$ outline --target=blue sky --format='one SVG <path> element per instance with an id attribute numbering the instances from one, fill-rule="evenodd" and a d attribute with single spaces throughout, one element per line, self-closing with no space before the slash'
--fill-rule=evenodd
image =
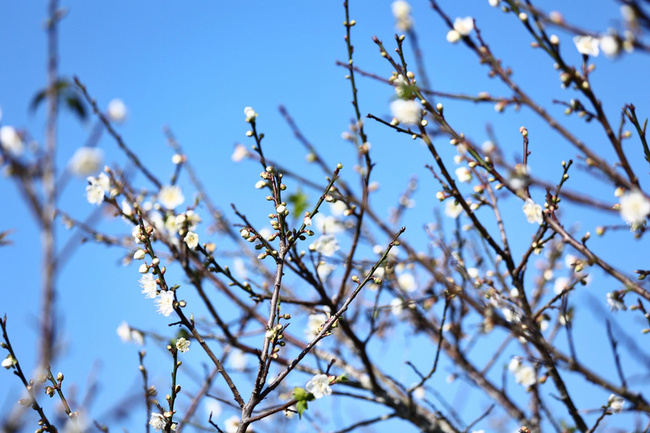
<path id="1" fill-rule="evenodd" d="M 354 176 L 355 150 L 340 138 L 353 116 L 347 72 L 334 63 L 346 59 L 342 2 L 143 2 L 65 1 L 69 13 L 60 25 L 60 75 L 79 77 L 102 108 L 113 98 L 121 98 L 129 108 L 128 120 L 117 128 L 131 148 L 164 180 L 173 174 L 172 152 L 167 145 L 162 126 L 170 126 L 220 208 L 230 212 L 230 202 L 249 215 L 265 203 L 264 194 L 254 189 L 260 168 L 252 162 L 233 163 L 230 156 L 236 143 L 253 144 L 245 137 L 244 106 L 252 106 L 259 113 L 258 129 L 266 134 L 265 151 L 273 159 L 321 182 L 324 176 L 305 162 L 305 153 L 278 112 L 277 105 L 285 105 L 307 137 L 322 151 L 329 164 L 345 163 L 347 180 L 357 186 Z M 80 247 L 60 274 L 58 303 L 64 355 L 53 370 L 65 372 L 83 396 L 88 375 L 99 374 L 102 385 L 90 413 L 100 418 L 113 401 L 112 396 L 138 392 L 137 346 L 122 344 L 114 331 L 123 319 L 142 329 L 164 329 L 165 322 L 139 292 L 137 268 L 120 266 L 120 252 L 90 242 Z M 23 129 L 41 143 L 44 130 L 44 109 L 30 114 L 28 108 L 33 95 L 45 85 L 46 42 L 43 27 L 46 5 L 35 2 L 0 2 L 0 57 L 5 65 L 0 72 L 1 123 Z M 6 312 L 14 344 L 27 366 L 34 365 L 39 297 L 39 237 L 36 226 L 11 179 L 1 178 L 0 201 L 6 206 L 0 230 L 13 229 L 12 245 L 0 248 L 1 313 Z M 473 15 L 496 53 L 512 68 L 523 87 L 594 147 L 611 156 L 596 125 L 560 115 L 563 109 L 550 101 L 570 98 L 571 92 L 563 89 L 548 57 L 529 48 L 530 38 L 518 23 L 483 1 L 442 2 L 450 17 Z M 415 173 L 421 182 L 415 197 L 418 207 L 405 218 L 409 236 L 423 249 L 427 245 L 421 228 L 444 208 L 434 199 L 438 186 L 423 165 L 433 163 L 424 146 L 368 120 L 367 127 L 377 165 L 374 174 L 382 186 L 372 200 L 385 216 Z M 492 106 L 443 100 L 449 121 L 479 144 L 488 139 L 486 125 L 491 124 L 509 160 L 521 159 L 520 125 L 528 126 L 532 143 L 531 172 L 554 182 L 561 176 L 560 161 L 574 158 L 577 152 L 528 111 L 496 113 Z M 433 87 L 442 91 L 510 96 L 509 90 L 487 76 L 487 72 L 464 47 L 445 42 L 446 28 L 425 2 L 413 2 L 413 14 Z M 619 119 L 621 106 L 633 101 L 639 113 L 650 113 L 647 79 L 648 56 L 640 54 L 611 60 L 599 55 L 592 81 L 612 119 Z M 375 34 L 392 50 L 395 30 L 389 1 L 351 1 L 351 16 L 358 22 L 353 31 L 356 66 L 388 78 L 392 72 L 370 38 Z M 566 19 L 602 33 L 609 27 L 621 28 L 618 6 L 614 1 L 544 1 L 545 10 L 560 8 Z M 57 164 L 62 168 L 91 132 L 95 119 L 82 123 L 66 112 L 61 115 Z M 643 267 L 646 249 L 630 235 L 616 233 L 616 237 L 592 240 L 601 252 L 625 247 L 626 255 L 611 254 L 612 260 L 630 270 Z M 389 119 L 392 87 L 359 77 L 360 111 Z M 521 216 L 521 202 L 510 199 L 504 210 L 516 251 L 522 251 L 534 230 Z M 82 220 L 94 210 L 84 199 L 85 179 L 74 179 L 60 197 L 60 206 Z M 617 222 L 618 215 L 601 216 L 579 207 L 569 207 L 564 217 L 579 232 L 592 231 L 600 224 Z M 576 168 L 572 189 L 603 192 L 599 196 L 614 203 L 613 191 Z M 18 381 L 6 373 L 1 376 L 0 407 L 8 407 L 19 391 Z M 100 140 L 108 165 L 120 165 L 126 160 L 106 134 Z M 579 300 L 599 303 L 606 315 L 605 293 L 617 288 L 598 283 Z M 558 30 L 563 51 L 576 66 L 581 61 L 569 35 Z M 628 145 L 639 174 L 647 171 L 635 140 Z M 409 378 L 402 353 L 393 358 L 400 378 Z M 163 387 L 169 370 L 151 367 L 154 380 Z M 120 221 L 108 221 L 102 227 L 111 232 L 131 230 Z M 418 351 L 415 337 L 405 336 L 406 354 Z M 165 360 L 163 352 L 149 345 L 150 359 Z M 440 139 L 443 154 L 451 159 L 453 151 Z M 594 312 L 594 320 L 582 322 L 586 328 L 602 323 Z M 600 353 L 594 345 L 585 345 L 586 354 Z M 62 245 L 69 235 L 61 228 L 59 239 Z M 195 367 L 200 357 L 198 350 L 191 353 Z M 543 201 L 543 192 L 537 189 L 535 199 Z M 136 431 L 131 419 L 124 425 Z M 265 219 L 266 210 L 253 219 Z M 589 407 L 599 407 L 596 397 Z"/>

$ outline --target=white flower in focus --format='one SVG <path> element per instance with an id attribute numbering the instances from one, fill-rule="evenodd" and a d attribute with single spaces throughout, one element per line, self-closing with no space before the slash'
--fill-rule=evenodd
<path id="1" fill-rule="evenodd" d="M 616 37 L 610 35 L 606 35 L 601 37 L 599 42 L 600 48 L 606 56 L 612 58 L 617 56 L 620 52 L 621 47 Z"/>
<path id="2" fill-rule="evenodd" d="M 322 325 L 327 322 L 328 318 L 327 314 L 321 313 L 316 314 L 312 314 L 308 316 L 308 320 L 306 329 L 304 331 L 305 335 L 308 339 L 313 340 L 318 334 Z"/>
<path id="3" fill-rule="evenodd" d="M 101 204 L 104 200 L 106 194 L 112 195 L 110 185 L 110 178 L 104 173 L 100 173 L 97 178 L 91 176 L 86 179 L 90 183 L 86 187 L 86 193 L 87 199 L 90 204 Z"/>
<path id="4" fill-rule="evenodd" d="M 527 199 L 525 203 L 522 208 L 523 211 L 526 217 L 528 222 L 532 224 L 533 223 L 542 224 L 543 220 L 542 208 L 531 199 Z"/>
<path id="5" fill-rule="evenodd" d="M 611 311 L 626 310 L 626 306 L 622 300 L 620 292 L 616 291 L 607 293 L 606 299 Z"/>
<path id="6" fill-rule="evenodd" d="M 85 177 L 97 172 L 100 170 L 103 163 L 104 154 L 101 149 L 89 147 L 80 147 L 75 151 L 68 164 L 69 171 L 76 176 Z"/>
<path id="7" fill-rule="evenodd" d="M 393 15 L 396 21 L 396 26 L 399 30 L 403 31 L 407 31 L 412 27 L 411 9 L 410 4 L 406 1 L 398 0 L 393 2 L 391 6 Z"/>
<path id="8" fill-rule="evenodd" d="M 185 353 L 189 351 L 190 341 L 186 339 L 183 336 L 176 341 L 176 349 L 181 352 Z"/>
<path id="9" fill-rule="evenodd" d="M 199 238 L 199 237 L 195 232 L 189 231 L 183 239 L 184 241 L 190 249 L 194 249 L 198 246 Z"/>
<path id="10" fill-rule="evenodd" d="M 159 296 L 155 299 L 155 303 L 159 313 L 167 317 L 174 311 L 173 307 L 174 301 L 174 292 L 170 290 L 166 291 L 162 291 Z"/>
<path id="11" fill-rule="evenodd" d="M 257 117 L 257 113 L 251 108 L 253 107 L 245 107 L 244 112 L 244 113 L 246 117 L 246 122 L 250 123 L 252 121 Z"/>
<path id="12" fill-rule="evenodd" d="M 394 118 L 395 118 L 401 123 L 408 125 L 414 125 L 419 123 L 421 119 L 421 108 L 418 102 L 411 100 L 398 99 L 390 103 L 390 109 Z"/>
<path id="13" fill-rule="evenodd" d="M 0 144 L 4 150 L 8 152 L 15 157 L 20 156 L 23 152 L 24 147 L 21 136 L 18 133 L 13 127 L 9 126 L 2 126 L 0 129 Z"/>
<path id="14" fill-rule="evenodd" d="M 585 35 L 587 36 L 576 35 L 573 39 L 577 49 L 581 54 L 585 55 L 589 55 L 594 57 L 598 56 L 599 52 L 599 40 L 591 36 Z"/>
<path id="15" fill-rule="evenodd" d="M 238 429 L 239 423 L 239 417 L 233 415 L 224 422 L 225 428 L 225 433 L 236 433 Z"/>
<path id="16" fill-rule="evenodd" d="M 161 414 L 157 413 L 152 413 L 149 423 L 153 428 L 154 430 L 159 431 L 164 430 L 165 427 L 167 422 L 165 417 Z"/>
<path id="17" fill-rule="evenodd" d="M 416 288 L 416 282 L 414 276 L 410 273 L 403 273 L 405 274 L 401 274 L 398 278 L 398 283 L 401 289 L 407 292 L 412 292 L 417 289 Z"/>
<path id="18" fill-rule="evenodd" d="M 125 103 L 120 99 L 114 99 L 109 102 L 107 110 L 107 114 L 110 120 L 114 122 L 120 122 L 124 121 L 127 115 L 127 109 Z"/>
<path id="19" fill-rule="evenodd" d="M 321 235 L 316 241 L 309 246 L 310 251 L 315 251 L 325 256 L 330 257 L 334 255 L 336 251 L 340 249 L 338 242 L 334 236 L 330 235 Z"/>
<path id="20" fill-rule="evenodd" d="M 157 295 L 157 284 L 153 274 L 146 273 L 140 278 L 139 283 L 142 289 L 141 293 L 145 294 L 146 298 L 154 299 Z"/>
<path id="21" fill-rule="evenodd" d="M 231 156 L 231 160 L 234 162 L 239 162 L 241 161 L 249 155 L 249 153 L 246 147 L 242 144 L 237 144 Z"/>
<path id="22" fill-rule="evenodd" d="M 331 395 L 332 391 L 329 385 L 329 379 L 327 375 L 323 374 L 318 374 L 308 381 L 305 387 L 306 390 L 314 395 L 315 398 L 318 399 L 324 396 Z"/>
<path id="23" fill-rule="evenodd" d="M 179 186 L 175 185 L 171 186 L 163 186 L 160 190 L 158 196 L 158 202 L 167 209 L 173 209 L 182 204 L 185 199 Z"/>
<path id="24" fill-rule="evenodd" d="M 632 230 L 635 230 L 639 228 L 645 223 L 646 217 L 650 212 L 650 202 L 639 190 L 634 190 L 623 195 L 620 199 L 620 214 L 627 224 L 630 225 Z"/>
<path id="25" fill-rule="evenodd" d="M 7 357 L 2 361 L 1 366 L 7 369 L 11 368 L 14 364 L 14 361 L 11 355 L 7 355 Z"/>
<path id="26" fill-rule="evenodd" d="M 614 394 L 611 394 L 608 399 L 608 407 L 611 409 L 613 413 L 617 414 L 622 412 L 625 401 L 624 398 L 621 397 Z"/>
<path id="27" fill-rule="evenodd" d="M 472 179 L 472 174 L 470 170 L 466 167 L 460 167 L 455 170 L 455 172 L 456 176 L 459 182 L 466 183 L 470 182 Z"/>
<path id="28" fill-rule="evenodd" d="M 464 211 L 463 207 L 452 198 L 448 200 L 447 201 L 445 207 L 445 215 L 451 218 L 456 219 Z"/>

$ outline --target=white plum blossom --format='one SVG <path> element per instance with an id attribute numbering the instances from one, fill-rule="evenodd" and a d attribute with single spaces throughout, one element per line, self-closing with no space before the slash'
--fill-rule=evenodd
<path id="1" fill-rule="evenodd" d="M 169 186 L 163 186 L 160 190 L 158 196 L 158 202 L 167 209 L 173 209 L 182 204 L 185 199 L 183 195 L 180 187 L 176 185 Z"/>
<path id="2" fill-rule="evenodd" d="M 615 36 L 611 35 L 606 35 L 601 37 L 599 42 L 600 48 L 606 56 L 612 58 L 617 56 L 620 52 L 621 48 L 620 44 L 618 40 Z"/>
<path id="3" fill-rule="evenodd" d="M 329 377 L 325 374 L 317 374 L 310 380 L 306 383 L 305 389 L 309 392 L 313 394 L 316 399 L 326 396 L 330 395 L 332 392 L 331 388 L 329 384 Z"/>
<path id="4" fill-rule="evenodd" d="M 573 39 L 577 49 L 581 54 L 585 55 L 589 55 L 594 57 L 598 56 L 599 52 L 599 39 L 588 35 L 576 35 Z"/>
<path id="5" fill-rule="evenodd" d="M 319 278 L 324 281 L 336 268 L 336 266 L 334 265 L 329 264 L 325 262 L 321 261 L 317 266 L 316 270 Z"/>
<path id="6" fill-rule="evenodd" d="M 231 160 L 234 162 L 239 162 L 241 161 L 249 155 L 249 152 L 246 147 L 242 144 L 237 144 L 231 156 Z"/>
<path id="7" fill-rule="evenodd" d="M 195 232 L 189 231 L 185 236 L 183 240 L 187 245 L 190 249 L 195 249 L 198 245 L 199 241 L 199 237 Z"/>
<path id="8" fill-rule="evenodd" d="M 183 336 L 176 341 L 176 349 L 181 352 L 185 353 L 189 351 L 190 341 L 186 339 Z"/>
<path id="9" fill-rule="evenodd" d="M 611 409 L 613 413 L 617 414 L 622 412 L 624 406 L 625 400 L 621 397 L 614 394 L 611 394 L 608 399 L 608 407 Z"/>
<path id="10" fill-rule="evenodd" d="M 407 292 L 413 292 L 416 288 L 416 282 L 414 276 L 410 273 L 402 273 L 398 278 L 398 283 L 401 289 Z"/>
<path id="11" fill-rule="evenodd" d="M 7 355 L 7 357 L 2 361 L 1 366 L 6 369 L 7 369 L 11 368 L 14 364 L 14 360 L 12 356 L 11 355 Z"/>
<path id="12" fill-rule="evenodd" d="M 393 82 L 395 92 L 398 97 L 402 99 L 408 99 L 412 96 L 414 91 L 416 90 L 416 86 L 408 81 L 402 74 L 399 74 Z"/>
<path id="13" fill-rule="evenodd" d="M 537 383 L 537 379 L 535 370 L 532 367 L 523 365 L 520 358 L 515 356 L 511 360 L 507 368 L 512 372 L 515 377 L 516 382 L 527 388 Z"/>
<path id="14" fill-rule="evenodd" d="M 493 7 L 498 7 L 500 3 L 500 0 L 487 0 L 489 1 L 489 5 Z"/>
<path id="15" fill-rule="evenodd" d="M 153 299 L 157 296 L 157 284 L 155 279 L 153 275 L 149 273 L 146 273 L 140 278 L 139 283 L 142 289 L 141 293 L 145 294 L 145 297 Z"/>
<path id="16" fill-rule="evenodd" d="M 109 102 L 107 110 L 107 114 L 110 120 L 114 122 L 120 122 L 124 121 L 127 115 L 127 109 L 125 103 L 120 99 L 114 99 Z"/>
<path id="17" fill-rule="evenodd" d="M 88 177 L 87 180 L 89 184 L 86 187 L 86 193 L 87 199 L 90 204 L 95 204 L 99 205 L 103 202 L 106 194 L 112 195 L 111 190 L 110 182 L 110 178 L 104 173 L 100 173 L 97 177 Z"/>
<path id="18" fill-rule="evenodd" d="M 201 217 L 192 210 L 189 210 L 184 213 L 179 214 L 175 218 L 175 225 L 179 227 L 186 226 L 187 230 L 194 231 L 199 223 L 201 222 Z"/>
<path id="19" fill-rule="evenodd" d="M 159 431 L 164 430 L 165 426 L 166 426 L 167 422 L 166 418 L 161 414 L 159 413 L 152 413 L 151 416 L 149 423 L 153 428 L 154 430 Z"/>
<path id="20" fill-rule="evenodd" d="M 306 337 L 311 340 L 315 338 L 318 334 L 322 325 L 327 322 L 328 318 L 326 314 L 322 313 L 313 314 L 309 315 L 308 319 L 307 326 L 304 332 Z"/>
<path id="21" fill-rule="evenodd" d="M 319 231 L 325 234 L 333 235 L 345 231 L 345 225 L 339 220 L 333 216 L 325 216 L 319 213 L 311 219 L 313 226 Z"/>
<path id="22" fill-rule="evenodd" d="M 88 176 L 99 171 L 103 163 L 104 153 L 102 149 L 90 147 L 80 147 L 75 151 L 68 164 L 68 169 L 73 175 L 83 177 Z"/>
<path id="23" fill-rule="evenodd" d="M 644 224 L 646 217 L 650 212 L 650 201 L 638 190 L 625 193 L 620 199 L 620 214 L 627 224 L 630 225 L 632 230 L 635 230 L 639 228 Z"/>
<path id="24" fill-rule="evenodd" d="M 467 16 L 469 17 L 461 18 L 460 17 L 456 18 L 453 25 L 454 29 L 462 35 L 465 36 L 469 35 L 474 28 L 474 18 Z"/>
<path id="25" fill-rule="evenodd" d="M 542 208 L 531 199 L 527 199 L 525 203 L 522 208 L 523 211 L 526 217 L 528 222 L 532 224 L 536 223 L 537 224 L 542 224 L 543 220 Z"/>
<path id="26" fill-rule="evenodd" d="M 626 310 L 626 306 L 622 300 L 620 292 L 616 291 L 607 293 L 606 299 L 611 311 Z"/>
<path id="27" fill-rule="evenodd" d="M 459 214 L 460 216 L 464 210 L 463 207 L 452 198 L 452 199 L 447 200 L 445 207 L 445 215 L 453 219 L 454 219 L 458 218 Z"/>
<path id="28" fill-rule="evenodd" d="M 144 345 L 144 339 L 142 333 L 130 327 L 127 322 L 123 321 L 118 327 L 116 331 L 121 341 L 126 343 L 130 342 L 134 342 L 139 345 Z"/>
<path id="29" fill-rule="evenodd" d="M 16 130 L 16 129 L 11 126 L 2 126 L 0 129 L 0 144 L 3 149 L 15 157 L 20 156 L 23 152 L 24 148 L 22 139 Z"/>
<path id="30" fill-rule="evenodd" d="M 231 367 L 235 370 L 240 372 L 245 371 L 248 363 L 248 359 L 245 353 L 239 349 L 234 349 L 231 353 L 229 359 L 229 363 Z"/>
<path id="31" fill-rule="evenodd" d="M 555 280 L 554 287 L 554 292 L 555 294 L 559 294 L 570 287 L 570 282 L 569 278 L 565 277 L 559 277 Z"/>
<path id="32" fill-rule="evenodd" d="M 224 423 L 225 427 L 225 432 L 228 433 L 236 433 L 238 429 L 240 420 L 239 417 L 233 415 L 233 416 L 229 417 Z"/>
<path id="33" fill-rule="evenodd" d="M 420 123 L 421 119 L 421 107 L 417 101 L 398 99 L 391 102 L 390 107 L 393 117 L 397 119 L 401 123 L 408 125 L 414 125 Z"/>
<path id="34" fill-rule="evenodd" d="M 244 113 L 246 117 L 246 122 L 250 123 L 251 122 L 257 117 L 257 113 L 251 108 L 253 107 L 245 107 L 244 112 Z"/>
<path id="35" fill-rule="evenodd" d="M 330 257 L 334 255 L 340 248 L 337 239 L 332 235 L 321 235 L 316 241 L 309 246 L 310 251 L 314 251 L 319 253 L 325 256 Z"/>
<path id="36" fill-rule="evenodd" d="M 393 2 L 391 6 L 393 15 L 396 21 L 396 26 L 399 30 L 403 31 L 407 31 L 411 29 L 412 23 L 411 12 L 411 8 L 410 4 L 406 1 L 402 0 L 398 0 Z"/>
<path id="37" fill-rule="evenodd" d="M 456 176 L 459 182 L 466 183 L 470 182 L 472 179 L 472 174 L 470 170 L 466 167 L 460 167 L 455 170 L 455 172 Z"/>
<path id="38" fill-rule="evenodd" d="M 474 20 L 472 17 L 468 17 L 462 18 L 459 17 L 454 20 L 453 29 L 448 32 L 446 38 L 448 42 L 453 43 L 457 42 L 463 36 L 469 35 L 474 28 Z"/>
<path id="39" fill-rule="evenodd" d="M 159 313 L 167 317 L 174 311 L 173 307 L 174 301 L 174 292 L 170 290 L 162 291 L 158 297 L 154 301 L 157 307 Z"/>
<path id="40" fill-rule="evenodd" d="M 392 314 L 397 316 L 401 314 L 403 312 L 404 306 L 404 302 L 402 299 L 398 298 L 394 298 L 390 303 L 391 310 Z"/>

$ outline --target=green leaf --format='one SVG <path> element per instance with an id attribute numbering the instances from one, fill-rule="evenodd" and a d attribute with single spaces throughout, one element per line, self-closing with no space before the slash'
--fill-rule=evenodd
<path id="1" fill-rule="evenodd" d="M 293 211 L 293 215 L 297 217 L 302 215 L 308 207 L 308 196 L 302 192 L 302 190 L 298 187 L 298 191 L 289 195 L 288 199 L 288 203 L 292 204 Z"/>
<path id="2" fill-rule="evenodd" d="M 299 401 L 306 401 L 308 398 L 310 393 L 309 393 L 304 389 L 300 387 L 295 387 L 293 391 L 293 398 Z"/>
<path id="3" fill-rule="evenodd" d="M 307 401 L 303 400 L 297 402 L 296 407 L 299 416 L 300 419 L 304 411 L 308 409 L 308 405 Z"/>

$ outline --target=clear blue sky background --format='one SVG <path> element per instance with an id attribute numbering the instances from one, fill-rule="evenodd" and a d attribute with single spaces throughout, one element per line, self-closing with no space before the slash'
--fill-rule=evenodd
<path id="1" fill-rule="evenodd" d="M 304 163 L 304 153 L 276 109 L 283 103 L 312 142 L 323 152 L 330 164 L 345 162 L 349 181 L 353 181 L 354 150 L 340 138 L 353 116 L 349 83 L 335 61 L 346 59 L 341 1 L 301 2 L 220 2 L 87 1 L 64 1 L 70 12 L 60 25 L 60 74 L 66 77 L 78 76 L 102 108 L 116 96 L 125 101 L 130 117 L 117 129 L 134 151 L 165 180 L 173 170 L 162 127 L 169 124 L 219 206 L 227 211 L 231 202 L 250 215 L 264 202 L 262 193 L 253 189 L 260 168 L 254 163 L 234 164 L 230 158 L 235 143 L 252 144 L 245 136 L 244 106 L 252 106 L 259 114 L 259 127 L 266 135 L 266 154 L 319 180 L 323 175 Z M 83 395 L 88 375 L 99 374 L 102 385 L 91 413 L 99 418 L 118 397 L 138 390 L 137 347 L 120 343 L 115 331 L 122 319 L 144 329 L 163 329 L 166 322 L 140 293 L 136 266 L 121 267 L 119 252 L 90 243 L 77 250 L 60 275 L 57 303 L 65 354 L 52 369 L 64 372 Z M 43 2 L 0 2 L 0 100 L 3 124 L 26 129 L 35 140 L 43 142 L 44 109 L 30 115 L 28 109 L 32 96 L 45 85 L 46 38 L 43 29 L 46 6 Z M 39 236 L 36 225 L 9 178 L 0 179 L 0 201 L 4 207 L 0 230 L 15 229 L 10 246 L 0 248 L 0 314 L 6 312 L 15 347 L 29 371 L 36 355 L 37 319 L 39 304 Z M 514 77 L 548 108 L 552 99 L 568 99 L 575 94 L 561 89 L 557 73 L 543 53 L 528 49 L 530 39 L 517 22 L 481 0 L 442 2 L 451 17 L 473 15 L 493 49 L 515 72 Z M 472 105 L 443 100 L 449 121 L 479 144 L 488 138 L 484 126 L 492 123 L 509 159 L 521 155 L 519 127 L 525 124 L 531 133 L 533 174 L 555 181 L 561 173 L 559 161 L 573 158 L 577 152 L 525 110 L 500 116 L 491 105 Z M 423 206 L 406 219 L 411 239 L 416 239 L 423 223 L 431 221 L 437 187 L 423 164 L 433 162 L 422 146 L 370 121 L 367 126 L 377 165 L 375 174 L 382 187 L 375 197 L 377 208 L 387 214 L 414 172 L 422 182 L 414 200 Z M 484 91 L 509 97 L 507 89 L 486 77 L 486 71 L 464 47 L 445 42 L 446 28 L 424 1 L 413 2 L 415 20 L 433 86 L 438 90 L 474 94 Z M 597 68 L 591 80 L 613 120 L 623 104 L 634 101 L 641 116 L 650 114 L 647 55 L 624 56 L 614 61 L 601 56 L 593 60 Z M 377 35 L 391 49 L 395 30 L 389 1 L 351 1 L 356 65 L 388 78 L 391 68 L 380 56 L 370 37 Z M 618 7 L 613 1 L 543 1 L 545 10 L 560 9 L 568 20 L 602 33 L 610 26 L 621 28 Z M 76 148 L 83 145 L 94 124 L 94 119 L 82 125 L 68 113 L 61 115 L 57 164 L 63 168 Z M 388 118 L 392 88 L 359 78 L 361 111 Z M 84 199 L 85 179 L 74 179 L 60 197 L 60 205 L 82 220 L 94 210 Z M 522 240 L 518 252 L 535 231 L 521 215 L 521 203 L 512 199 L 506 213 L 511 237 Z M 624 235 L 626 256 L 614 258 L 628 270 L 644 267 L 647 248 Z M 617 215 L 598 218 L 578 207 L 564 214 L 568 222 L 580 222 L 579 231 L 594 231 L 595 225 L 617 222 Z M 573 117 L 562 120 L 606 155 L 612 155 L 595 127 Z M 21 387 L 13 376 L 0 373 L 0 407 L 9 408 Z M 124 158 L 106 135 L 101 142 L 109 165 L 124 163 Z M 605 312 L 605 293 L 620 287 L 602 284 L 580 300 L 596 299 Z M 568 35 L 558 32 L 568 59 L 578 66 L 581 59 Z M 590 178 L 576 172 L 573 189 L 602 188 Z M 164 386 L 169 371 L 151 365 L 154 382 Z M 637 142 L 633 144 L 635 166 L 640 174 L 647 173 Z M 593 241 L 602 250 L 620 248 L 619 238 Z M 403 355 L 397 353 L 393 361 L 404 378 Z M 106 226 L 108 230 L 129 229 L 115 221 Z M 595 396 L 590 407 L 595 408 L 604 403 L 602 396 Z M 151 359 L 166 359 L 150 345 Z M 600 196 L 614 203 L 613 190 Z M 599 353 L 595 343 L 584 348 Z M 60 244 L 69 236 L 61 229 Z M 544 200 L 541 191 L 535 191 L 538 202 Z M 611 363 L 606 347 L 601 355 Z M 564 110 L 556 105 L 555 116 Z M 221 421 L 232 414 L 224 411 Z M 189 356 L 200 357 L 198 349 Z"/>

